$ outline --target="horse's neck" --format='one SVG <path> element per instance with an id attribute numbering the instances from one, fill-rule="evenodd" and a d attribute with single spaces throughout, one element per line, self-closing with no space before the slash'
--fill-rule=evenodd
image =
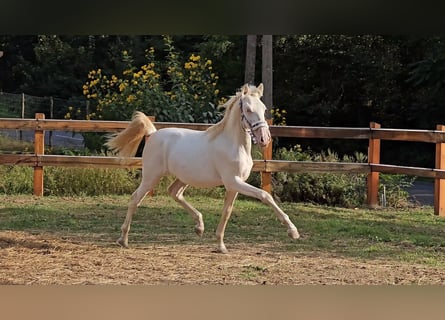
<path id="1" fill-rule="evenodd" d="M 244 147 L 248 155 L 252 154 L 251 153 L 251 138 L 249 134 L 245 130 L 242 125 L 241 120 L 241 115 L 238 108 L 235 106 L 233 107 L 237 109 L 231 110 L 230 118 L 222 133 L 229 139 L 231 139 L 234 146 L 240 146 Z"/>

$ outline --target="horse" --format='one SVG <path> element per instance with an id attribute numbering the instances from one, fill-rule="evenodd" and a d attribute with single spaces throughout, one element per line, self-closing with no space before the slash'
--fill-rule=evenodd
<path id="1" fill-rule="evenodd" d="M 176 179 L 168 186 L 168 194 L 190 214 L 196 223 L 194 228 L 197 235 L 202 237 L 204 230 L 202 214 L 184 199 L 183 193 L 189 185 L 196 187 L 212 187 L 224 185 L 226 192 L 221 218 L 216 230 L 216 236 L 218 244 L 217 252 L 228 253 L 224 240 L 224 233 L 238 193 L 258 199 L 272 208 L 281 223 L 285 225 L 290 238 L 296 239 L 300 237 L 299 232 L 288 216 L 280 208 L 269 193 L 246 183 L 253 165 L 251 154 L 252 141 L 264 148 L 270 143 L 271 137 L 268 125 L 265 119 L 266 106 L 261 100 L 263 93 L 263 83 L 256 86 L 245 84 L 221 106 L 225 111 L 222 120 L 203 131 L 180 128 L 164 128 L 157 130 L 154 125 L 144 113 L 137 111 L 133 114 L 130 124 L 122 131 L 109 137 L 105 145 L 122 158 L 134 156 L 144 136 L 146 141 L 142 154 L 142 180 L 130 199 L 126 216 L 121 228 L 121 234 L 116 243 L 125 248 L 128 248 L 128 236 L 133 215 L 145 197 L 155 186 L 164 175 L 172 175 Z"/>

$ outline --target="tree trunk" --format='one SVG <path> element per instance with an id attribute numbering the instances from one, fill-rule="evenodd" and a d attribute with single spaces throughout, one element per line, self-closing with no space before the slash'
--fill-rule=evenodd
<path id="1" fill-rule="evenodd" d="M 256 52 L 257 36 L 255 35 L 247 35 L 246 57 L 245 70 L 245 78 L 244 83 L 254 84 L 255 78 L 255 70 Z"/>
<path id="2" fill-rule="evenodd" d="M 273 106 L 273 98 L 272 100 L 273 94 L 273 70 L 272 66 L 273 50 L 272 35 L 263 35 L 262 38 L 262 80 L 264 88 L 263 100 L 267 108 L 266 114 L 266 118 L 269 119 L 272 117 L 270 111 Z"/>

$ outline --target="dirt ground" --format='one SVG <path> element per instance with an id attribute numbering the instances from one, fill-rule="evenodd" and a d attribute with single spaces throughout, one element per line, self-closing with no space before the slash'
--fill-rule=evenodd
<path id="1" fill-rule="evenodd" d="M 189 284 L 253 284 L 268 285 L 289 284 L 293 285 L 312 284 L 445 284 L 445 269 L 439 268 L 374 260 L 366 261 L 318 253 L 300 253 L 278 252 L 272 246 L 239 244 L 228 245 L 229 254 L 225 255 L 212 252 L 213 248 L 207 245 L 176 244 L 135 246 L 129 249 L 123 249 L 111 243 L 92 243 L 70 239 L 63 239 L 47 234 L 32 234 L 21 232 L 2 231 L 0 235 L 0 284 L 147 284 L 151 285 L 168 284 L 178 285 Z"/>

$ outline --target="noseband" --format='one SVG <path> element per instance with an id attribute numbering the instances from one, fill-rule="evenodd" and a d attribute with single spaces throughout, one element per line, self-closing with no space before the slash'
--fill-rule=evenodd
<path id="1" fill-rule="evenodd" d="M 242 126 L 245 131 L 250 134 L 253 143 L 257 145 L 257 141 L 256 138 L 253 133 L 253 131 L 258 129 L 262 127 L 264 127 L 268 128 L 268 125 L 266 121 L 262 121 L 260 120 L 256 122 L 253 123 L 248 120 L 244 112 L 242 99 L 239 99 L 240 103 L 241 119 Z M 248 128 L 244 127 L 244 123 L 248 123 Z"/>

